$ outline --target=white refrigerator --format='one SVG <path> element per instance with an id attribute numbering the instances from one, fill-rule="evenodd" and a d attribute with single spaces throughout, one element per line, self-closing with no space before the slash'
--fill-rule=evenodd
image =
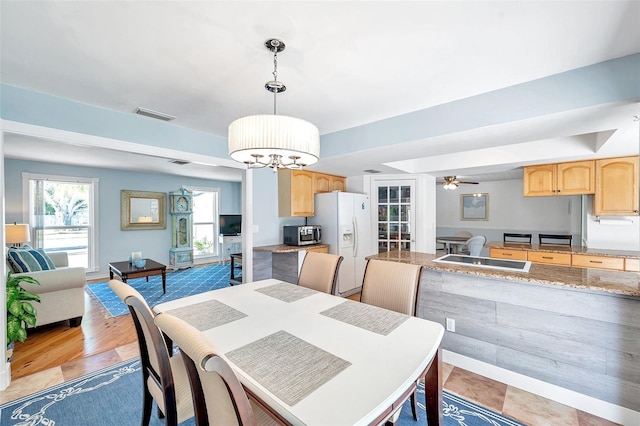
<path id="1" fill-rule="evenodd" d="M 371 217 L 369 197 L 365 194 L 342 192 L 335 192 L 315 194 L 314 217 L 308 217 L 308 223 L 322 226 L 322 233 L 321 242 L 329 245 L 329 253 L 344 256 L 340 267 L 336 293 L 344 297 L 357 292 L 361 289 L 366 263 L 365 257 L 374 254 L 371 250 L 371 234 L 370 223 Z"/>

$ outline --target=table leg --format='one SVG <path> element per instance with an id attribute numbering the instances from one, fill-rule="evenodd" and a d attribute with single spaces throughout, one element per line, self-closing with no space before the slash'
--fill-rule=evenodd
<path id="1" fill-rule="evenodd" d="M 109 272 L 110 280 L 113 280 L 114 278 L 114 274 L 112 269 L 110 267 Z"/>
<path id="2" fill-rule="evenodd" d="M 163 269 L 162 272 L 162 276 L 163 294 L 167 293 L 166 292 L 166 269 Z"/>
<path id="3" fill-rule="evenodd" d="M 439 347 L 429 367 L 425 376 L 425 392 L 426 412 L 427 422 L 428 426 L 438 426 L 442 425 L 442 394 L 441 357 L 441 347 Z"/>

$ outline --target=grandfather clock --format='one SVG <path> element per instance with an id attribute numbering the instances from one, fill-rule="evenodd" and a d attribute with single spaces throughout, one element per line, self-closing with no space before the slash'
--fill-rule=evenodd
<path id="1" fill-rule="evenodd" d="M 192 192 L 183 188 L 177 191 L 169 193 L 170 203 L 170 211 L 172 227 L 172 247 L 170 250 L 170 264 L 177 268 L 186 268 L 194 266 L 193 257 L 193 238 L 192 234 L 193 222 L 192 200 L 193 202 Z"/>

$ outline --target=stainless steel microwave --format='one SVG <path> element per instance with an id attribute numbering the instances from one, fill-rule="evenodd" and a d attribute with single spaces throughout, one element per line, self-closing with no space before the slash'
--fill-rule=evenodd
<path id="1" fill-rule="evenodd" d="M 317 244 L 321 242 L 321 227 L 316 225 L 308 225 L 304 226 L 284 226 L 283 233 L 284 244 L 294 246 L 299 246 Z"/>

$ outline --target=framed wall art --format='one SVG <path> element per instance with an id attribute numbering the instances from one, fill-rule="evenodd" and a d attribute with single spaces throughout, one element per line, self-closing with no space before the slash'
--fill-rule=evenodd
<path id="1" fill-rule="evenodd" d="M 484 221 L 488 220 L 489 202 L 489 198 L 487 193 L 477 193 L 473 194 L 461 194 L 460 196 L 461 220 L 466 221 Z"/>

